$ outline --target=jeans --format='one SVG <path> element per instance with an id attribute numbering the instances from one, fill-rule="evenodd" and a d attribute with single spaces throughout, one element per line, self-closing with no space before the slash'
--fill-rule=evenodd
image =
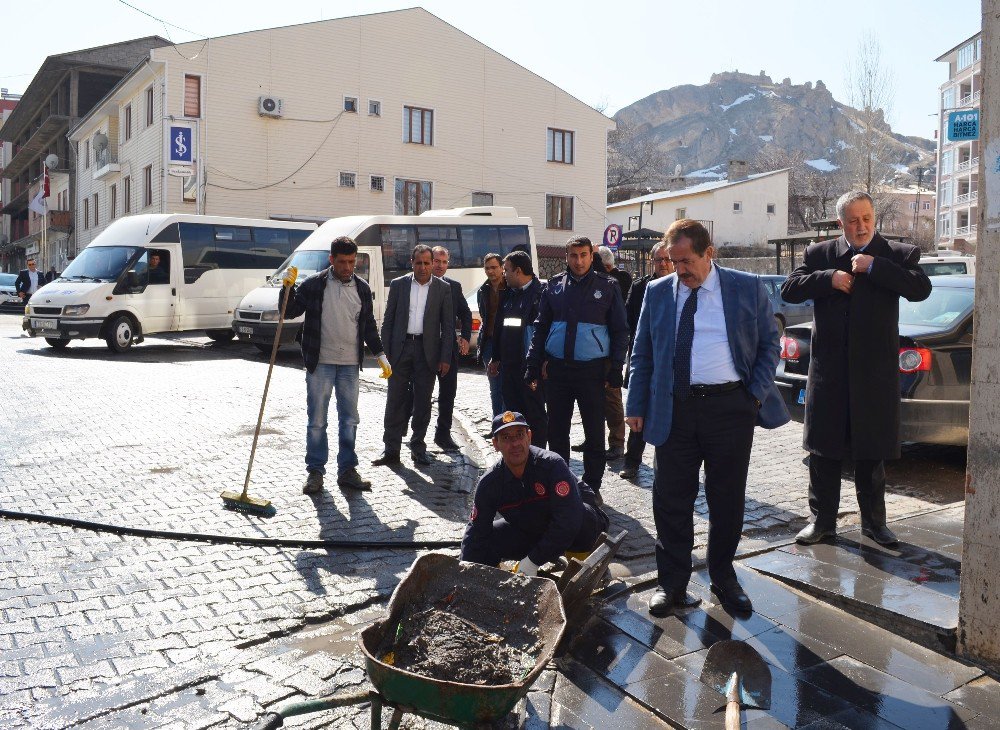
<path id="1" fill-rule="evenodd" d="M 490 395 L 492 412 L 491 417 L 495 417 L 505 410 L 504 401 L 502 394 L 502 386 L 501 377 L 499 374 L 494 377 L 487 376 L 488 380 Z M 493 355 L 494 341 L 491 337 L 481 344 L 481 358 L 484 365 L 487 367 Z"/>
<path id="2" fill-rule="evenodd" d="M 357 430 L 360 419 L 358 409 L 359 387 L 359 369 L 357 365 L 337 365 L 320 363 L 313 373 L 306 373 L 307 395 L 307 438 L 305 459 L 307 470 L 325 473 L 329 452 L 327 430 L 329 406 L 332 392 L 336 393 L 339 447 L 337 458 L 338 475 L 359 464 L 355 449 Z"/>

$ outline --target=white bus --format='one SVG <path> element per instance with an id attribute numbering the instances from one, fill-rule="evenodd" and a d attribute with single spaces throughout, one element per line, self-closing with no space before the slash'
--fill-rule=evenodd
<path id="1" fill-rule="evenodd" d="M 151 333 L 204 329 L 211 339 L 222 342 L 234 338 L 231 323 L 234 309 L 245 294 L 259 284 L 317 228 L 317 224 L 174 214 L 148 214 L 123 217 L 107 227 L 69 264 L 59 278 L 39 289 L 26 307 L 23 328 L 30 336 L 44 337 L 50 346 L 62 350 L 72 339 L 103 338 L 112 351 L 122 353 Z"/>
<path id="2" fill-rule="evenodd" d="M 306 239 L 288 260 L 280 265 L 268 284 L 250 292 L 237 307 L 232 326 L 240 340 L 254 343 L 262 352 L 271 352 L 278 316 L 278 290 L 281 285 L 281 274 L 290 266 L 298 267 L 300 280 L 329 266 L 330 245 L 335 238 L 346 235 L 354 239 L 359 247 L 356 274 L 370 283 L 373 292 L 375 317 L 381 323 L 387 298 L 389 281 L 411 271 L 411 253 L 416 244 L 447 247 L 450 253 L 448 276 L 459 281 L 467 298 L 485 281 L 484 257 L 491 252 L 503 256 L 519 247 L 528 249 L 537 272 L 537 255 L 531 218 L 519 216 L 513 207 L 480 206 L 428 211 L 418 216 L 376 215 L 342 217 L 328 220 Z M 298 339 L 304 316 L 284 323 L 280 344 L 289 344 Z M 473 319 L 474 332 L 478 332 L 479 320 Z"/>

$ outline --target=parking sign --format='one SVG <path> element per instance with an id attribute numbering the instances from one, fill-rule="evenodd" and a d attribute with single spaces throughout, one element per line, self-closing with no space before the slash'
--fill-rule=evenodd
<path id="1" fill-rule="evenodd" d="M 618 250 L 621 242 L 622 230 L 622 226 L 615 224 L 609 224 L 604 233 L 603 244 L 609 248 L 613 252 Z"/>

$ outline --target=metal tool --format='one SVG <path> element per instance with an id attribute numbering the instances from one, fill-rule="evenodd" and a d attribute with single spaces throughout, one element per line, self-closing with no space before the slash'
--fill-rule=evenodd
<path id="1" fill-rule="evenodd" d="M 267 395 L 277 353 L 280 346 L 280 338 L 288 300 L 293 296 L 292 286 L 283 284 L 284 288 L 284 293 L 270 358 L 268 370 L 262 397 L 243 489 L 241 494 L 225 490 L 221 495 L 225 508 L 266 516 L 270 516 L 275 512 L 269 500 L 256 498 L 248 495 L 248 491 L 252 467 L 261 427 Z"/>
<path id="2" fill-rule="evenodd" d="M 710 647 L 700 677 L 701 681 L 717 690 L 727 698 L 725 725 L 726 730 L 740 730 L 740 708 L 770 709 L 772 677 L 769 668 L 757 651 L 742 641 L 726 640 L 717 642 Z"/>

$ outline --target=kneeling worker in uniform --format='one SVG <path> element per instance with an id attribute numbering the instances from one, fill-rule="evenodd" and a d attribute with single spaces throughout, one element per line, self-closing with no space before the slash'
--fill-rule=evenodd
<path id="1" fill-rule="evenodd" d="M 566 552 L 588 552 L 594 549 L 602 532 L 606 531 L 609 523 L 608 516 L 595 505 L 595 495 L 589 487 L 579 484 L 563 459 L 557 454 L 531 445 L 531 432 L 522 414 L 508 411 L 493 418 L 492 441 L 502 459 L 481 478 L 476 490 L 473 511 L 462 542 L 461 560 L 497 566 L 503 560 L 517 560 L 519 572 L 531 576 L 536 575 L 538 567 L 556 560 Z"/>

